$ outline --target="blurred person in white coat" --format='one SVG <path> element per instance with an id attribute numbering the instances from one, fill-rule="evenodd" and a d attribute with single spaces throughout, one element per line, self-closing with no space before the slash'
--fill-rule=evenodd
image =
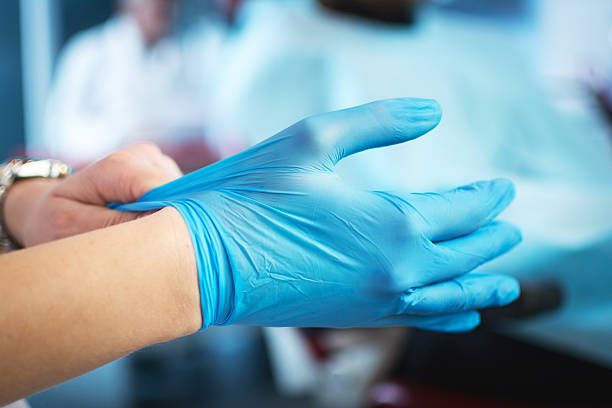
<path id="1" fill-rule="evenodd" d="M 160 144 L 165 151 L 188 169 L 198 167 L 212 160 L 214 155 L 204 142 L 206 108 L 199 83 L 206 74 L 203 69 L 195 75 L 189 71 L 189 59 L 184 44 L 171 33 L 177 9 L 176 0 L 120 0 L 118 14 L 102 24 L 78 34 L 68 44 L 60 56 L 53 85 L 49 96 L 45 122 L 44 148 L 49 153 L 78 165 L 97 159 L 120 147 L 139 141 L 152 141 Z"/>

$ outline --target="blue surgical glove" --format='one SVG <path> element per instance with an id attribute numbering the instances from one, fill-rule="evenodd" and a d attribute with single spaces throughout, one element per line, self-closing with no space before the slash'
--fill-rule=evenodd
<path id="1" fill-rule="evenodd" d="M 513 185 L 507 180 L 480 182 L 443 193 L 408 194 L 359 190 L 349 185 L 334 172 L 334 167 L 342 158 L 364 150 L 411 140 L 427 132 L 437 125 L 441 117 L 440 106 L 433 100 L 402 98 L 375 102 L 349 109 L 309 117 L 246 151 L 202 169 L 148 192 L 138 202 L 119 206 L 121 210 L 144 211 L 171 205 L 180 212 L 190 231 L 197 259 L 203 326 L 237 324 L 272 326 L 300 326 L 333 327 L 406 325 L 436 330 L 457 331 L 471 329 L 479 323 L 479 308 L 502 305 L 513 301 L 519 295 L 519 286 L 514 278 L 502 275 L 469 272 L 484 263 L 506 252 L 521 240 L 519 231 L 509 224 L 492 221 L 513 199 Z"/>

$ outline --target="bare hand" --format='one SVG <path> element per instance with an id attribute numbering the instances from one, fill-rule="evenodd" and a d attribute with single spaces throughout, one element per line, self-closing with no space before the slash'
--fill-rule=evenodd
<path id="1" fill-rule="evenodd" d="M 135 201 L 147 191 L 181 176 L 182 174 L 176 163 L 153 144 L 138 144 L 116 152 L 63 180 L 41 179 L 24 180 L 17 183 L 8 191 L 3 209 L 5 224 L 11 237 L 25 247 L 31 246 L 132 220 L 144 214 L 126 212 L 108 209 L 106 205 L 111 202 L 128 202 Z"/>

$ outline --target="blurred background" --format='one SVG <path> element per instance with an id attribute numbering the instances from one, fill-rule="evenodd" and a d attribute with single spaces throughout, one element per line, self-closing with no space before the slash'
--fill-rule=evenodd
<path id="1" fill-rule="evenodd" d="M 524 243 L 482 269 L 512 274 L 521 280 L 522 298 L 508 307 L 483 312 L 483 327 L 466 334 L 441 334 L 402 328 L 370 330 L 260 329 L 241 327 L 216 327 L 189 338 L 154 346 L 30 398 L 31 407 L 380 407 L 503 407 L 612 406 L 612 189 L 612 2 L 600 0 L 123 0 L 22 0 L 0 2 L 0 91 L 1 157 L 23 154 L 61 158 L 79 168 L 123 146 L 144 140 L 156 142 L 188 172 L 251 146 L 308 115 L 389 97 L 410 96 L 438 99 L 445 113 L 441 125 L 428 135 L 405 145 L 365 152 L 340 164 L 342 176 L 364 188 L 434 191 L 481 179 L 507 177 L 516 182 L 517 199 L 503 217 L 523 229 Z"/>

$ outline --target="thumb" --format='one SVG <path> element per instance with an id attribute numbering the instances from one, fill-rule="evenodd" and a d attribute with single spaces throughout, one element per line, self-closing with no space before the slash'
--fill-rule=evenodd
<path id="1" fill-rule="evenodd" d="M 397 98 L 377 101 L 347 109 L 313 116 L 305 120 L 312 137 L 316 138 L 323 153 L 335 164 L 343 158 L 355 153 L 369 149 L 401 143 L 418 137 L 428 132 L 438 124 L 442 114 L 440 105 L 435 100 L 414 98 Z"/>
<path id="2" fill-rule="evenodd" d="M 180 177 L 181 173 L 178 169 L 166 169 L 150 161 L 141 159 L 125 149 L 114 153 L 97 162 L 81 171 L 75 173 L 68 178 L 54 191 L 55 195 L 86 204 L 103 206 L 110 202 L 131 202 L 136 200 L 145 193 L 150 190 Z"/>

